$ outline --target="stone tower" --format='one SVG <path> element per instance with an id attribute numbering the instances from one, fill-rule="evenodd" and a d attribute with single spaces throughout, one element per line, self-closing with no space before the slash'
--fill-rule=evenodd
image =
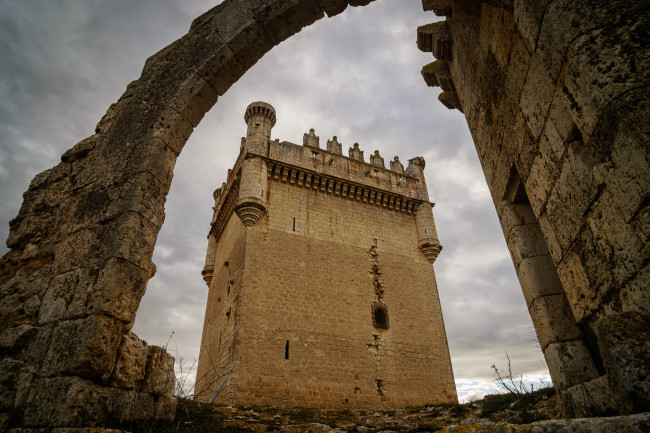
<path id="1" fill-rule="evenodd" d="M 328 141 L 326 150 L 321 147 L 313 129 L 304 135 L 302 146 L 269 138 L 276 119 L 274 107 L 261 101 L 248 105 L 245 116 L 248 129 L 237 160 L 222 188 L 217 189 L 203 276 L 209 287 L 195 395 L 202 400 L 211 400 L 219 389 L 217 401 L 239 404 L 326 407 L 396 407 L 458 401 L 432 263 L 441 251 L 423 173 L 425 162 L 419 157 L 411 159 L 406 170 L 396 157 L 389 171 L 376 150 L 370 164 L 363 161 L 363 153 L 356 143 L 346 158 L 336 137 Z"/>

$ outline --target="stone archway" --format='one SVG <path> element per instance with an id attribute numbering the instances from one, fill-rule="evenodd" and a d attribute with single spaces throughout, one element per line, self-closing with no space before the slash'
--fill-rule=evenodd
<path id="1" fill-rule="evenodd" d="M 625 413 L 647 409 L 647 363 L 633 341 L 648 341 L 647 297 L 648 169 L 647 131 L 642 120 L 647 112 L 648 55 L 642 50 L 647 39 L 640 29 L 648 22 L 647 9 L 608 2 L 423 0 L 424 8 L 449 17 L 446 22 L 418 29 L 418 45 L 440 59 L 422 72 L 428 84 L 442 86 L 444 105 L 464 110 L 528 301 L 539 334 L 544 336 L 554 380 L 576 414 L 612 408 Z M 150 258 L 164 217 L 164 204 L 175 160 L 195 126 L 225 91 L 271 48 L 316 20 L 342 12 L 346 7 L 367 5 L 371 0 L 228 0 L 195 20 L 188 34 L 148 59 L 140 79 L 133 82 L 98 124 L 96 133 L 63 154 L 61 164 L 34 177 L 7 241 L 11 251 L 2 258 L 3 319 L 0 325 L 4 372 L 11 389 L 13 422 L 29 426 L 90 425 L 110 417 L 130 419 L 173 415 L 170 358 L 159 348 L 147 346 L 129 332 L 147 281 L 154 273 Z M 539 277 L 549 269 L 557 270 L 557 280 L 549 284 Z M 591 403 L 581 396 L 590 394 L 617 397 Z"/>

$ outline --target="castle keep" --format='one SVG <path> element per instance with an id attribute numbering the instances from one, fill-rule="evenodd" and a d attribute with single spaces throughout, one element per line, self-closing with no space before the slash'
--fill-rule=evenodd
<path id="1" fill-rule="evenodd" d="M 322 149 L 313 129 L 304 137 L 302 146 L 269 138 L 277 117 L 271 105 L 257 101 L 246 108 L 247 137 L 242 139 L 240 154 L 226 182 L 214 194 L 215 204 L 203 274 L 209 290 L 197 375 L 196 396 L 208 401 L 223 382 L 223 376 L 235 365 L 215 400 L 238 404 L 329 407 L 394 407 L 458 401 L 432 263 L 441 251 L 423 173 L 424 159 L 412 158 L 405 170 L 396 156 L 387 170 L 377 150 L 367 163 L 357 143 L 349 151 L 349 157 L 342 155 L 342 146 L 335 137 Z"/>

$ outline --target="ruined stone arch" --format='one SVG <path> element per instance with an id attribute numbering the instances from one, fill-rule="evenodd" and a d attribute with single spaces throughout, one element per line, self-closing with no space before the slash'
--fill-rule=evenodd
<path id="1" fill-rule="evenodd" d="M 558 278 L 553 287 L 567 313 L 559 320 L 573 320 L 569 335 L 551 334 L 547 343 L 556 345 L 554 378 L 570 379 L 558 384 L 575 414 L 612 408 L 624 413 L 647 409 L 647 357 L 631 341 L 648 341 L 647 252 L 648 220 L 648 132 L 642 121 L 648 114 L 647 37 L 639 29 L 649 24 L 645 5 L 626 6 L 615 2 L 423 0 L 424 8 L 448 17 L 446 22 L 418 29 L 418 46 L 435 54 L 439 61 L 422 70 L 426 82 L 442 87 L 441 103 L 464 111 L 523 286 L 540 279 L 528 279 L 521 265 L 526 259 L 547 255 Z M 171 183 L 174 162 L 193 129 L 221 95 L 271 48 L 322 17 L 336 15 L 349 6 L 364 6 L 372 0 L 227 0 L 195 20 L 187 34 L 147 60 L 141 77 L 130 85 L 97 125 L 96 133 L 63 154 L 61 164 L 34 177 L 7 241 L 11 251 L 2 258 L 0 278 L 3 292 L 2 361 L 12 384 L 14 418 L 28 426 L 89 425 L 110 417 L 169 416 L 173 411 L 169 378 L 169 359 L 161 349 L 143 344 L 129 332 L 148 279 L 154 274 L 151 256 L 164 216 L 164 202 Z M 543 241 L 548 252 L 527 257 L 526 243 L 512 234 L 519 230 Z M 615 395 L 614 400 L 584 403 L 581 394 Z M 539 311 L 533 300 L 549 297 L 531 289 L 530 312 Z M 603 362 L 602 371 L 593 366 L 592 351 L 597 350 Z M 585 344 L 587 334 L 596 336 L 595 347 L 577 347 Z M 558 318 L 541 309 L 540 318 L 550 323 Z M 144 378 L 134 374 L 129 365 L 140 365 Z M 522 216 L 513 205 L 528 204 Z M 566 358 L 579 360 L 566 370 Z M 518 230 L 532 216 L 533 226 Z"/>

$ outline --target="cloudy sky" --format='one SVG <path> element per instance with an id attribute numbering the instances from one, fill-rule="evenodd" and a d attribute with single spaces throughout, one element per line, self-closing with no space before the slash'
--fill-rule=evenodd
<path id="1" fill-rule="evenodd" d="M 185 372 L 198 356 L 207 289 L 201 277 L 212 204 L 212 191 L 224 181 L 227 169 L 234 163 L 246 126 L 243 119 L 245 106 L 257 99 L 274 105 L 278 120 L 271 137 L 302 144 L 302 134 L 314 127 L 322 143 L 336 134 L 345 150 L 357 141 L 367 155 L 377 148 L 387 161 L 397 154 L 403 162 L 414 156 L 425 156 L 427 180 L 440 239 L 444 247 L 435 267 L 457 385 L 461 397 L 488 392 L 493 385 L 491 363 L 506 368 L 505 350 L 510 354 L 514 370 L 536 381 L 545 376 L 546 366 L 533 338 L 534 332 L 463 114 L 448 110 L 437 101 L 438 89 L 427 88 L 419 72 L 422 66 L 434 60 L 429 53 L 420 53 L 415 44 L 417 27 L 437 19 L 432 13 L 422 11 L 420 0 L 380 0 L 364 8 L 349 8 L 341 15 L 315 23 L 271 51 L 222 97 L 194 132 L 177 163 L 172 187 L 166 205 L 166 220 L 157 242 L 154 258 L 158 271 L 141 303 L 134 331 L 151 344 L 164 344 L 174 332 L 169 347 L 184 358 Z M 61 153 L 93 132 L 96 124 L 111 103 L 116 101 L 130 81 L 137 79 L 147 57 L 186 33 L 193 19 L 219 2 L 211 0 L 0 0 L 0 237 L 6 240 L 9 220 L 16 216 L 29 181 L 39 172 L 58 163 Z"/>

